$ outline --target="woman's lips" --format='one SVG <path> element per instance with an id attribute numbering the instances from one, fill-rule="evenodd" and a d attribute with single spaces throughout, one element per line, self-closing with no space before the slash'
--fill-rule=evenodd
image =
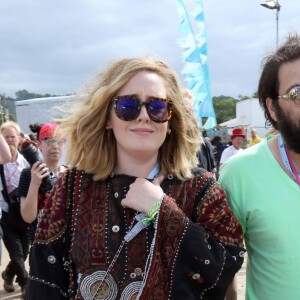
<path id="1" fill-rule="evenodd" d="M 141 134 L 150 134 L 154 132 L 152 129 L 146 128 L 137 128 L 129 130 L 134 133 Z"/>

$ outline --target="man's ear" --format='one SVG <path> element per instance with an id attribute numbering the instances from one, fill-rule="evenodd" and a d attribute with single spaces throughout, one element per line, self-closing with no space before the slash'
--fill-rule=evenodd
<path id="1" fill-rule="evenodd" d="M 267 97 L 266 100 L 266 105 L 269 112 L 273 120 L 275 120 L 277 123 L 277 119 L 274 106 L 274 100 L 269 97 Z"/>

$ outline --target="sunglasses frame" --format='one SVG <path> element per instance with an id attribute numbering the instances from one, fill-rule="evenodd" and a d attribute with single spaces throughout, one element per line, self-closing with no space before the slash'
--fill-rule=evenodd
<path id="1" fill-rule="evenodd" d="M 49 138 L 45 138 L 41 140 L 43 141 L 50 147 L 52 147 L 55 143 L 59 146 L 61 146 L 65 144 L 66 142 L 66 140 L 65 139 Z"/>
<path id="2" fill-rule="evenodd" d="M 145 107 L 148 115 L 151 120 L 156 123 L 164 123 L 170 120 L 171 119 L 173 110 L 172 109 L 172 101 L 168 99 L 157 97 L 149 97 L 147 101 L 143 102 L 138 97 L 130 95 L 126 95 L 122 96 L 116 96 L 113 98 L 114 102 L 114 109 L 116 116 L 120 119 L 124 121 L 132 121 L 137 119 L 141 111 L 143 105 Z M 136 116 L 134 118 L 130 119 L 126 119 L 118 115 L 117 110 L 117 102 L 122 99 L 132 99 L 137 100 L 138 104 Z M 166 120 L 158 120 L 153 117 L 149 111 L 149 110 L 148 106 L 155 101 L 162 101 L 166 103 L 167 104 L 168 114 Z"/>
<path id="3" fill-rule="evenodd" d="M 283 95 L 279 95 L 278 98 L 289 100 L 293 101 L 296 105 L 300 105 L 300 86 L 297 85 L 297 86 L 292 87 L 287 93 Z"/>

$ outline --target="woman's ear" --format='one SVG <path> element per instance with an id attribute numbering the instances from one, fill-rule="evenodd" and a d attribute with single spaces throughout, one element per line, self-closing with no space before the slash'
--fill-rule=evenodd
<path id="1" fill-rule="evenodd" d="M 110 119 L 108 119 L 106 124 L 106 128 L 107 130 L 112 129 L 112 127 Z"/>
<path id="2" fill-rule="evenodd" d="M 275 111 L 274 104 L 274 100 L 269 97 L 267 97 L 266 100 L 266 105 L 269 112 L 273 120 L 275 120 L 277 123 L 277 117 Z"/>
<path id="3" fill-rule="evenodd" d="M 106 123 L 106 127 L 105 127 L 107 130 L 112 129 L 111 113 L 111 112 L 110 110 L 110 114 L 109 112 Z"/>

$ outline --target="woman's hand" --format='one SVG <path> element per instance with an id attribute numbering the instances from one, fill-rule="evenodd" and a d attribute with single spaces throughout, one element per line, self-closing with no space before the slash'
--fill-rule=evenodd
<path id="1" fill-rule="evenodd" d="M 139 212 L 147 213 L 156 202 L 159 201 L 164 193 L 160 185 L 164 179 L 163 175 L 156 177 L 151 183 L 149 180 L 142 178 L 137 178 L 134 183 L 131 184 L 125 198 L 121 202 L 122 207 L 130 208 Z"/>
<path id="2" fill-rule="evenodd" d="M 41 185 L 42 179 L 46 177 L 49 174 L 48 169 L 45 163 L 42 163 L 38 161 L 35 163 L 34 163 L 31 169 L 31 184 L 32 184 L 38 187 Z"/>

